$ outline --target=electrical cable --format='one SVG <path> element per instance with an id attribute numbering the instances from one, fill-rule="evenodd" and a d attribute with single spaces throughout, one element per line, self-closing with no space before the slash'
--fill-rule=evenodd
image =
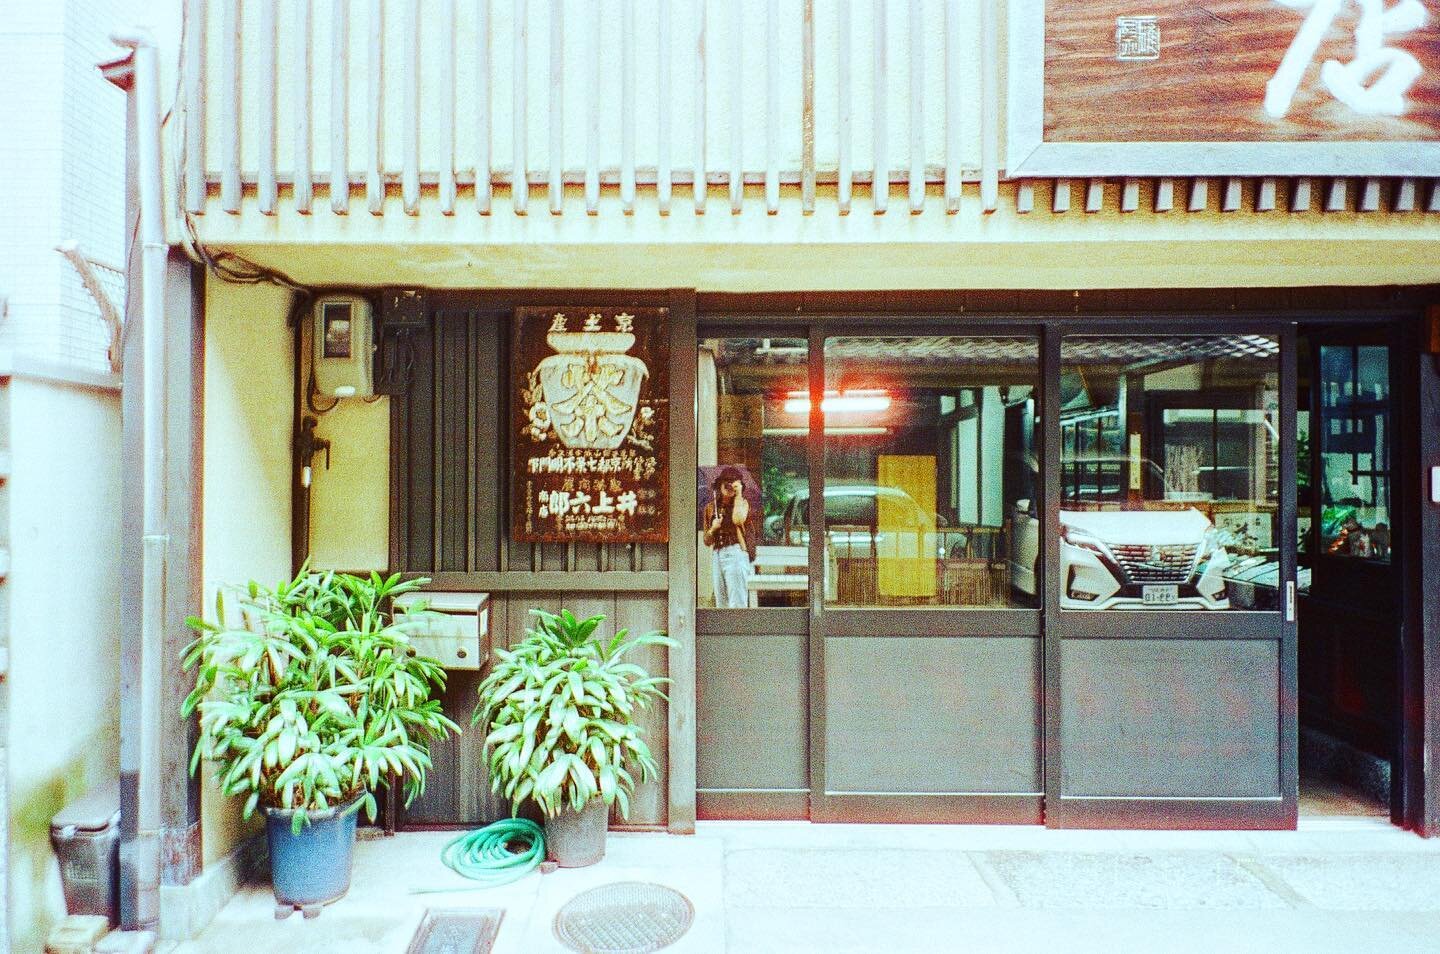
<path id="1" fill-rule="evenodd" d="M 479 829 L 463 833 L 449 842 L 441 851 L 441 860 L 449 868 L 466 878 L 480 882 L 486 887 L 494 887 L 516 881 L 537 868 L 545 857 L 544 835 L 541 826 L 526 818 L 505 818 Z M 412 889 L 412 895 L 465 889 L 448 888 Z M 510 845 L 515 842 L 529 843 L 522 851 L 512 851 Z"/>

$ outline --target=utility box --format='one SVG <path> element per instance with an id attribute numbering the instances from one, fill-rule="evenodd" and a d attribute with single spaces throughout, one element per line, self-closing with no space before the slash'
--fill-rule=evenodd
<path id="1" fill-rule="evenodd" d="M 373 324 L 371 303 L 358 295 L 328 295 L 315 299 L 312 331 L 314 384 L 316 390 L 326 398 L 371 397 L 373 390 Z"/>
<path id="2" fill-rule="evenodd" d="M 120 835 L 120 802 L 118 780 L 98 787 L 66 806 L 52 818 L 51 841 L 59 860 L 67 912 L 72 915 L 94 915 L 106 917 L 113 924 L 118 914 L 118 851 Z"/>
<path id="3" fill-rule="evenodd" d="M 424 624 L 410 631 L 411 653 L 438 659 L 446 670 L 480 670 L 485 660 L 484 648 L 489 622 L 488 593 L 436 592 L 405 593 L 395 600 L 397 609 L 423 604 L 431 611 Z"/>

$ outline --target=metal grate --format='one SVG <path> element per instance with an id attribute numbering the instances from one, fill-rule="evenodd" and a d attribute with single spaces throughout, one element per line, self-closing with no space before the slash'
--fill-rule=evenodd
<path id="1" fill-rule="evenodd" d="M 1156 583 L 1183 583 L 1188 580 L 1194 568 L 1198 548 L 1193 545 L 1160 545 L 1110 544 L 1110 549 L 1131 583 L 1137 584 Z"/>
<path id="2" fill-rule="evenodd" d="M 406 954 L 489 954 L 497 936 L 503 915 L 503 909 L 446 908 L 427 910 L 413 938 L 406 950 Z"/>
<path id="3" fill-rule="evenodd" d="M 556 915 L 554 928 L 557 938 L 572 950 L 589 954 L 645 954 L 667 947 L 683 936 L 693 922 L 694 909 L 689 899 L 679 892 L 663 885 L 641 882 L 619 882 L 593 888 L 578 895 L 565 904 Z"/>

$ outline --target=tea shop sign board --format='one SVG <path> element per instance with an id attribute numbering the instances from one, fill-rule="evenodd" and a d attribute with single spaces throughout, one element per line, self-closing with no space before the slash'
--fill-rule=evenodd
<path id="1" fill-rule="evenodd" d="M 511 362 L 514 369 L 512 432 L 512 538 L 521 542 L 664 542 L 668 540 L 668 371 L 666 308 L 577 308 L 517 308 Z"/>
<path id="2" fill-rule="evenodd" d="M 1010 176 L 1324 175 L 1440 176 L 1440 0 L 1013 0 L 1009 6 L 1009 77 L 1007 171 Z"/>

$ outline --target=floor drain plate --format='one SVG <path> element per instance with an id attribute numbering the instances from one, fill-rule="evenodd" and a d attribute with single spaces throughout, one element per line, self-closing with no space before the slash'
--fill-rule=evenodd
<path id="1" fill-rule="evenodd" d="M 503 909 L 451 908 L 447 909 L 428 909 L 407 949 L 405 954 L 489 954 L 497 936 L 503 914 Z"/>
<path id="2" fill-rule="evenodd" d="M 688 930 L 694 919 L 694 909 L 689 899 L 676 890 L 659 884 L 640 882 L 619 882 L 593 888 L 578 895 L 560 909 L 555 918 L 555 934 L 560 941 L 573 950 L 587 954 L 647 954 L 672 944 Z"/>

